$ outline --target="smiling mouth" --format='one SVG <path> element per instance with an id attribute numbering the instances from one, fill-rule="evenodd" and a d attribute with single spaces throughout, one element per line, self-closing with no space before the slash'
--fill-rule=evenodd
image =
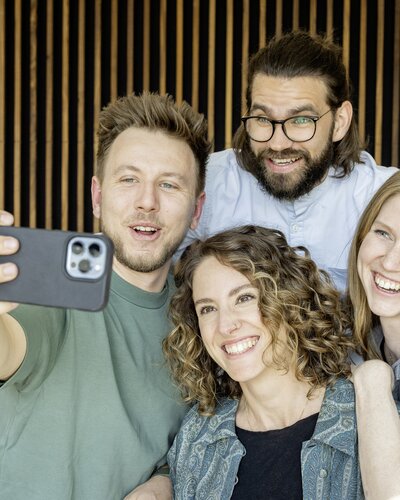
<path id="1" fill-rule="evenodd" d="M 275 165 L 280 166 L 286 166 L 294 163 L 300 160 L 301 158 L 302 157 L 297 157 L 295 158 L 270 158 L 270 161 L 274 163 Z"/>
<path id="2" fill-rule="evenodd" d="M 230 355 L 233 355 L 242 354 L 253 348 L 257 343 L 259 339 L 259 337 L 252 337 L 254 338 L 245 339 L 233 344 L 226 344 L 222 346 L 226 353 Z"/>
<path id="3" fill-rule="evenodd" d="M 151 235 L 155 234 L 158 230 L 159 229 L 149 226 L 144 226 L 138 225 L 136 226 L 132 226 L 132 229 L 137 233 L 143 235 Z"/>
<path id="4" fill-rule="evenodd" d="M 383 291 L 395 294 L 399 292 L 400 288 L 400 284 L 399 282 L 390 280 L 375 272 L 374 277 L 374 281 L 378 289 L 382 290 Z"/>

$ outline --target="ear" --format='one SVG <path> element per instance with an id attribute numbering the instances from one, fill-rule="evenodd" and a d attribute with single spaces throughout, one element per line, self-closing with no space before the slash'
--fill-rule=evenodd
<path id="1" fill-rule="evenodd" d="M 198 197 L 196 203 L 195 209 L 194 212 L 190 226 L 190 229 L 196 229 L 197 226 L 199 222 L 204 204 L 206 195 L 205 196 L 205 192 L 202 192 Z"/>
<path id="2" fill-rule="evenodd" d="M 333 137 L 333 142 L 341 141 L 346 134 L 350 127 L 353 114 L 353 110 L 352 105 L 349 101 L 344 101 L 341 106 L 337 109 L 335 113 L 335 117 Z"/>
<path id="3" fill-rule="evenodd" d="M 92 179 L 91 187 L 92 203 L 92 208 L 94 216 L 99 219 L 100 218 L 101 210 L 101 199 L 102 201 L 101 185 L 100 180 L 95 176 L 93 176 Z"/>

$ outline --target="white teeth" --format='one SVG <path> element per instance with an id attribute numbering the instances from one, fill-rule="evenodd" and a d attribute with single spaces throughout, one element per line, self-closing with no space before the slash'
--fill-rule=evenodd
<path id="1" fill-rule="evenodd" d="M 375 283 L 381 288 L 385 290 L 390 290 L 398 292 L 400 289 L 400 283 L 383 279 L 383 278 L 377 275 L 375 277 Z"/>
<path id="2" fill-rule="evenodd" d="M 298 160 L 298 158 L 295 158 L 291 159 L 275 159 L 271 160 L 276 164 L 281 165 L 290 164 L 288 163 L 293 163 Z"/>
<path id="3" fill-rule="evenodd" d="M 254 346 L 258 341 L 258 339 L 250 339 L 252 340 L 247 340 L 240 342 L 236 344 L 224 345 L 225 349 L 228 354 L 240 354 L 248 350 Z"/>
<path id="4" fill-rule="evenodd" d="M 155 228 L 150 227 L 146 226 L 134 226 L 134 229 L 138 231 L 150 232 L 154 232 L 158 230 Z"/>

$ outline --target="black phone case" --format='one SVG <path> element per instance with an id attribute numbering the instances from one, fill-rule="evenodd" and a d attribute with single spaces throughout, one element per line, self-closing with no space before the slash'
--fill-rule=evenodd
<path id="1" fill-rule="evenodd" d="M 94 311 L 101 310 L 107 304 L 111 277 L 113 248 L 113 244 L 109 238 L 101 234 L 82 233 L 56 230 L 21 228 L 0 226 L 0 235 L 9 235 L 18 239 L 20 243 L 19 251 L 12 255 L 0 256 L 0 263 L 13 262 L 19 267 L 19 274 L 15 280 L 0 284 L 0 300 L 20 303 Z M 89 237 L 103 240 L 106 246 L 106 254 L 104 271 L 99 279 L 88 279 L 76 278 L 69 276 L 66 270 L 66 256 L 68 243 L 71 238 L 76 236 Z"/>

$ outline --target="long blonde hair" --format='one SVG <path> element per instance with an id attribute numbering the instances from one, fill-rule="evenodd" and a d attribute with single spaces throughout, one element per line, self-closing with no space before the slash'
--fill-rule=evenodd
<path id="1" fill-rule="evenodd" d="M 400 194 L 400 170 L 386 181 L 375 194 L 364 211 L 360 219 L 352 244 L 349 255 L 348 274 L 348 303 L 351 309 L 354 320 L 353 329 L 353 335 L 361 354 L 367 359 L 371 359 L 380 357 L 380 353 L 376 351 L 370 341 L 370 334 L 372 327 L 379 323 L 379 318 L 373 314 L 368 304 L 367 297 L 358 273 L 357 266 L 357 261 L 359 252 L 361 245 L 385 203 L 394 196 Z"/>

